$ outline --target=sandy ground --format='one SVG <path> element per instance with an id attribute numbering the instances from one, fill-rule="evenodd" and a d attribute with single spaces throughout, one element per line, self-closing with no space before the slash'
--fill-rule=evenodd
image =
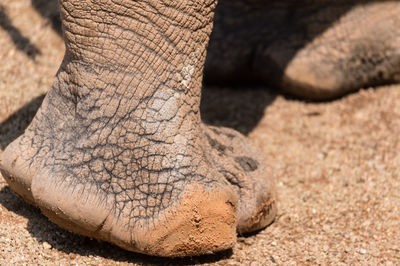
<path id="1" fill-rule="evenodd" d="M 204 92 L 203 117 L 212 124 L 231 126 L 247 134 L 262 147 L 275 176 L 279 195 L 279 214 L 274 224 L 258 233 L 250 236 L 239 236 L 237 245 L 231 250 L 212 256 L 170 260 L 150 257 L 128 252 L 106 243 L 102 243 L 66 232 L 53 224 L 35 208 L 25 203 L 12 192 L 0 176 L 0 265 L 21 264 L 173 264 L 260 265 L 328 264 L 399 265 L 400 261 L 400 91 L 398 86 L 382 88 L 363 90 L 335 101 L 323 103 L 309 103 L 287 98 L 263 88 L 245 90 L 222 88 L 209 88 Z M 21 134 L 38 108 L 44 94 L 51 85 L 53 77 L 62 59 L 64 49 L 62 40 L 54 28 L 54 1 L 26 0 L 0 0 L 0 149 L 4 149 L 7 144 Z"/>

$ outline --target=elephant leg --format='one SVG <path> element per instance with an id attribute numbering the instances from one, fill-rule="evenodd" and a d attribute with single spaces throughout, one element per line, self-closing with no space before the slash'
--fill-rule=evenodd
<path id="1" fill-rule="evenodd" d="M 60 0 L 62 22 L 66 46 L 66 53 L 53 85 L 35 117 L 25 133 L 7 147 L 3 154 L 1 172 L 15 192 L 31 203 L 39 207 L 52 221 L 73 232 L 111 242 L 129 250 L 157 256 L 184 256 L 211 253 L 230 248 L 234 245 L 237 231 L 247 232 L 263 228 L 274 219 L 276 206 L 271 178 L 264 157 L 246 138 L 233 130 L 206 126 L 201 121 L 199 109 L 203 69 L 216 0 L 197 1 L 109 0 L 82 1 L 76 0 Z"/>
<path id="2" fill-rule="evenodd" d="M 400 3 L 396 1 L 341 0 L 337 1 L 319 0 L 292 1 L 288 0 L 278 1 L 247 1 L 241 0 L 227 1 L 221 0 L 216 10 L 214 30 L 211 37 L 205 72 L 205 80 L 210 83 L 248 81 L 256 81 L 274 87 L 280 88 L 298 96 L 310 99 L 321 100 L 337 97 L 360 88 L 400 82 Z"/>

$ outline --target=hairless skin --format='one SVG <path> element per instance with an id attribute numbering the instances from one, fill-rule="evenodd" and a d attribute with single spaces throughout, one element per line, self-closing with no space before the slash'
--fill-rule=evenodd
<path id="1" fill-rule="evenodd" d="M 217 8 L 205 72 L 207 80 L 220 83 L 243 81 L 257 82 L 279 88 L 298 97 L 315 100 L 326 100 L 341 96 L 346 93 L 365 87 L 396 83 L 400 83 L 400 5 L 398 1 L 390 0 L 304 0 L 300 1 L 284 0 L 279 1 L 269 0 L 241 0 L 225 1 L 221 0 Z"/>
<path id="2" fill-rule="evenodd" d="M 95 0 L 91 1 L 59 0 L 66 49 L 65 55 L 52 87 L 28 129 L 3 152 L 1 172 L 13 190 L 27 201 L 37 206 L 54 222 L 70 231 L 110 242 L 132 251 L 159 256 L 188 256 L 212 253 L 230 248 L 236 243 L 236 234 L 260 230 L 273 221 L 277 210 L 273 180 L 262 154 L 246 137 L 231 129 L 208 126 L 202 123 L 199 110 L 204 64 L 209 81 L 225 82 L 229 80 L 246 79 L 258 80 L 279 87 L 306 98 L 328 99 L 363 86 L 399 81 L 399 57 L 399 4 L 394 1 L 326 1 L 304 1 L 295 4 L 291 1 L 221 0 L 216 13 L 215 25 L 206 65 L 206 52 L 213 25 L 216 0 L 191 1 L 185 0 L 160 1 L 156 0 Z M 353 22 L 366 17 L 366 21 L 361 25 Z M 379 31 L 381 38 L 374 36 Z"/>

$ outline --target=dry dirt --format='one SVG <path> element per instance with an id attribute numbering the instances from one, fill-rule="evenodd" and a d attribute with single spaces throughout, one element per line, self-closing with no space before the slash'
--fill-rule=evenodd
<path id="1" fill-rule="evenodd" d="M 309 103 L 285 97 L 263 88 L 249 89 L 208 88 L 204 93 L 203 117 L 212 124 L 231 126 L 247 134 L 262 147 L 275 175 L 279 197 L 279 214 L 274 224 L 258 233 L 250 236 L 239 236 L 237 244 L 233 250 L 210 256 L 173 260 L 154 258 L 125 251 L 107 243 L 102 243 L 66 232 L 53 224 L 35 208 L 25 203 L 15 195 L 0 176 L 0 265 L 21 264 L 97 264 L 109 265 L 124 264 L 173 264 L 258 265 L 327 264 L 400 265 L 400 93 L 399 86 L 363 90 L 331 102 Z M 38 108 L 44 94 L 49 88 L 63 56 L 63 42 L 57 31 L 54 1 L 38 0 L 0 0 L 0 148 L 4 149 L 7 144 L 21 134 Z"/>

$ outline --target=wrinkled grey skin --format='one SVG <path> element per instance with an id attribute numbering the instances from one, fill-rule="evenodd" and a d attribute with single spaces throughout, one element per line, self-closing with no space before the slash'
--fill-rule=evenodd
<path id="1" fill-rule="evenodd" d="M 311 0 L 293 1 L 238 0 L 234 1 L 220 1 L 215 16 L 214 30 L 211 39 L 205 73 L 206 80 L 221 83 L 243 81 L 257 82 L 281 89 L 302 98 L 317 100 L 327 100 L 364 87 L 396 83 L 400 82 L 400 53 L 399 49 L 400 21 L 398 1 L 376 0 Z"/>
<path id="2" fill-rule="evenodd" d="M 272 178 L 262 154 L 246 137 L 231 129 L 211 127 L 202 123 L 199 110 L 204 64 L 207 81 L 217 83 L 258 81 L 310 99 L 328 99 L 362 87 L 399 81 L 399 58 L 400 5 L 395 1 L 291 1 L 221 0 L 214 17 L 216 1 L 100 0 L 91 1 L 59 0 L 66 50 L 65 56 L 52 87 L 31 124 L 24 134 L 8 146 L 3 155 L 1 166 L 2 174 L 16 193 L 42 210 L 51 220 L 70 231 L 111 242 L 129 250 L 157 256 L 187 256 L 211 253 L 230 248 L 235 244 L 237 234 L 259 230 L 272 222 L 276 214 L 276 199 Z M 214 21 L 214 26 L 206 63 L 207 48 Z"/>

